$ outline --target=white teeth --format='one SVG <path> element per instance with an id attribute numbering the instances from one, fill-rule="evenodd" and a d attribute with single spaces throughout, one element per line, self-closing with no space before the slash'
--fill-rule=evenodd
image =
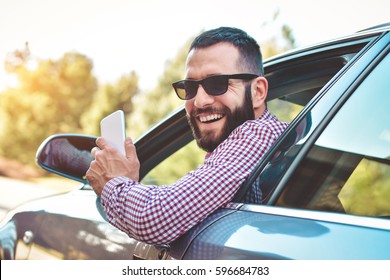
<path id="1" fill-rule="evenodd" d="M 215 120 L 222 118 L 222 115 L 220 114 L 215 114 L 211 115 L 205 116 L 200 117 L 200 121 L 203 122 L 207 122 Z"/>

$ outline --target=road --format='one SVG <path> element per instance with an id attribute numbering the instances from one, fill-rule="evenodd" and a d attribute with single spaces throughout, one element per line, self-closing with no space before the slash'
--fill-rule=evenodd
<path id="1" fill-rule="evenodd" d="M 27 181 L 12 179 L 0 176 L 0 221 L 2 221 L 8 212 L 16 207 L 21 204 L 28 201 L 47 196 L 59 193 L 63 193 L 71 190 L 80 187 L 80 183 L 66 179 L 59 178 L 34 179 L 36 180 Z"/>

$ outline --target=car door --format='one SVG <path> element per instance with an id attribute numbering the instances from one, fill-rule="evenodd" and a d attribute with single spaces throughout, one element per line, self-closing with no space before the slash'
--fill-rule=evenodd
<path id="1" fill-rule="evenodd" d="M 60 195 L 39 200 L 29 204 L 30 214 L 35 217 L 40 217 L 40 222 L 39 226 L 36 230 L 28 229 L 24 232 L 24 237 L 20 238 L 16 254 L 17 259 L 23 258 L 23 252 L 28 245 L 29 247 L 28 259 L 90 259 L 94 260 L 103 259 L 132 259 L 133 253 L 137 242 L 133 239 L 129 238 L 126 234 L 112 226 L 105 219 L 105 215 L 100 206 L 100 200 L 92 190 L 86 189 L 79 189 L 66 194 Z M 19 215 L 26 215 L 25 212 Z"/>

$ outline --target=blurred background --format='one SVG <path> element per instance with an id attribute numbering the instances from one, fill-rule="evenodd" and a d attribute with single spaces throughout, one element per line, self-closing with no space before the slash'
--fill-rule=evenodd
<path id="1" fill-rule="evenodd" d="M 177 100 L 170 83 L 183 78 L 184 64 L 190 41 L 202 31 L 221 26 L 232 26 L 244 29 L 258 41 L 266 58 L 287 50 L 346 35 L 373 26 L 390 21 L 390 2 L 386 0 L 375 0 L 359 3 L 355 1 L 253 0 L 175 1 L 141 0 L 69 0 L 65 1 L 53 0 L 0 0 L 0 219 L 10 209 L 27 200 L 79 187 L 78 183 L 63 180 L 57 176 L 50 176 L 35 165 L 35 153 L 41 142 L 50 135 L 58 133 L 76 133 L 99 135 L 99 122 L 105 116 L 118 109 L 125 110 L 127 125 L 127 134 L 135 139 L 184 102 Z M 294 112 L 279 111 L 276 107 L 273 112 L 282 119 L 289 119 Z M 184 174 L 187 170 L 177 170 L 177 164 L 174 169 Z"/>

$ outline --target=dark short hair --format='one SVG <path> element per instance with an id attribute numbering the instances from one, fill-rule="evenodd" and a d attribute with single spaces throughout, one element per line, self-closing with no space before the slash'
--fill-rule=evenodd
<path id="1" fill-rule="evenodd" d="M 221 27 L 204 32 L 195 38 L 190 46 L 190 50 L 200 48 L 205 48 L 213 45 L 219 43 L 225 42 L 230 43 L 236 47 L 239 51 L 243 67 L 246 68 L 246 71 L 263 76 L 264 72 L 260 47 L 256 41 L 244 31 L 240 29 L 236 28 L 228 27 Z"/>

